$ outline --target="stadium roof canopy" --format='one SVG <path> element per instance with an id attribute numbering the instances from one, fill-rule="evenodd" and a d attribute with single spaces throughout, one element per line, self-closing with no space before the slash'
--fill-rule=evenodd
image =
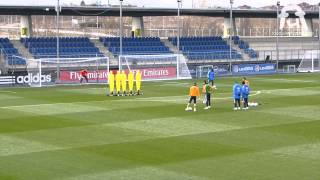
<path id="1" fill-rule="evenodd" d="M 67 6 L 69 7 L 62 7 L 61 15 L 68 16 L 119 16 L 119 7 L 87 7 L 79 6 L 73 7 Z M 56 15 L 55 6 L 0 6 L 0 15 Z M 155 8 L 133 7 L 128 7 L 124 6 L 123 9 L 123 16 L 177 16 L 177 9 L 173 8 Z M 223 9 L 181 9 L 181 15 L 192 16 L 199 16 L 222 17 L 229 17 L 230 9 Z M 240 9 L 236 9 L 232 11 L 234 17 L 259 18 L 276 18 L 276 10 L 270 10 L 254 9 L 246 10 Z M 306 18 L 318 18 L 318 11 L 306 11 Z M 291 17 L 296 17 L 293 12 L 289 12 Z"/>

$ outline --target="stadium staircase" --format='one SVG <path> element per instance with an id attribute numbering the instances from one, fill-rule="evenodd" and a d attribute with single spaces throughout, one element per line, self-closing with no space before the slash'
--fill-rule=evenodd
<path id="1" fill-rule="evenodd" d="M 60 37 L 60 58 L 73 58 L 100 57 L 104 57 L 104 54 L 100 52 L 99 48 L 95 47 L 93 43 L 89 39 L 88 37 Z M 30 38 L 21 38 L 20 41 L 29 51 L 35 59 L 44 58 L 57 58 L 56 51 L 57 51 L 56 46 L 57 46 L 56 37 L 32 37 Z"/>
<path id="2" fill-rule="evenodd" d="M 180 49 L 184 55 L 189 60 L 196 62 L 206 61 L 221 60 L 229 60 L 230 58 L 230 45 L 224 40 L 219 36 L 212 36 L 208 37 L 181 37 L 180 40 Z M 232 52 L 232 60 L 237 60 L 242 59 L 242 57 L 237 50 L 233 49 Z M 175 46 L 177 46 L 177 37 L 169 37 L 168 40 Z"/>
<path id="3" fill-rule="evenodd" d="M 232 48 L 238 51 L 239 52 L 241 52 L 242 57 L 244 61 L 250 61 L 251 59 L 249 55 L 250 54 L 245 53 L 245 51 L 238 46 L 238 45 L 233 42 L 235 41 L 232 41 Z M 228 43 L 230 46 L 230 41 L 226 40 Z"/>
<path id="4" fill-rule="evenodd" d="M 163 42 L 165 46 L 169 47 L 170 50 L 175 54 L 182 54 L 182 52 L 178 50 L 178 48 L 171 43 L 168 39 L 161 39 L 161 42 Z"/>
<path id="5" fill-rule="evenodd" d="M 22 56 L 23 57 L 27 59 L 33 58 L 32 57 L 32 55 L 25 46 L 23 46 L 19 40 L 11 40 L 11 41 L 15 48 L 16 47 L 18 49 Z"/>
<path id="6" fill-rule="evenodd" d="M 150 55 L 165 54 L 172 53 L 168 47 L 161 41 L 159 37 L 133 37 L 135 38 L 128 37 L 124 37 L 123 40 L 123 47 L 122 51 L 123 55 Z M 118 37 L 100 37 L 99 39 L 101 43 L 103 43 L 106 48 L 112 53 L 114 57 L 118 56 L 120 52 L 120 38 Z"/>
<path id="7" fill-rule="evenodd" d="M 91 42 L 93 42 L 96 48 L 97 47 L 100 51 L 100 52 L 104 54 L 104 56 L 108 57 L 110 62 L 110 65 L 117 65 L 118 63 L 118 59 L 113 56 L 113 54 L 106 49 L 103 44 L 99 39 L 91 39 Z"/>
<path id="8" fill-rule="evenodd" d="M 241 37 L 237 36 L 233 36 L 232 38 L 234 46 L 235 45 L 236 45 L 235 47 L 239 48 L 243 53 L 243 55 L 247 55 L 247 59 L 249 60 L 252 59 L 256 59 L 258 58 L 258 54 L 255 50 L 250 47 L 249 43 L 239 38 Z"/>
<path id="9" fill-rule="evenodd" d="M 26 62 L 24 58 L 22 58 L 22 56 L 19 51 L 8 38 L 0 38 L 0 47 L 2 59 L 5 60 L 2 62 L 5 67 L 9 68 L 13 66 L 15 67 L 13 68 L 24 68 L 26 64 Z"/>

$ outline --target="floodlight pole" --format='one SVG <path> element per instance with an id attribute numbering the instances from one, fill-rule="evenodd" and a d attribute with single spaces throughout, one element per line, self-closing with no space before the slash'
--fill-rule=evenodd
<path id="1" fill-rule="evenodd" d="M 277 16 L 276 27 L 277 25 L 276 30 L 276 57 L 277 55 L 276 64 L 276 71 L 280 70 L 279 69 L 279 32 L 280 34 L 279 25 L 279 18 L 281 17 L 279 17 L 280 1 L 278 1 L 277 4 Z"/>
<path id="2" fill-rule="evenodd" d="M 123 69 L 121 68 L 121 64 L 120 60 L 121 62 L 121 57 L 123 53 L 123 43 L 122 45 L 123 41 L 123 29 L 122 14 L 122 6 L 123 0 L 119 0 L 120 2 L 120 48 L 119 59 L 119 63 L 118 61 L 119 65 L 119 70 Z"/>
<path id="3" fill-rule="evenodd" d="M 181 27 L 180 22 L 180 12 L 181 0 L 177 0 L 178 6 L 177 12 L 178 20 L 177 36 L 177 43 L 178 53 L 180 50 L 180 27 L 181 29 L 180 25 Z"/>
<path id="4" fill-rule="evenodd" d="M 233 19 L 232 21 L 233 15 L 233 0 L 230 0 L 230 29 L 229 34 L 230 46 L 229 51 L 230 49 L 229 53 L 230 61 L 232 60 L 232 44 L 233 28 Z"/>
<path id="5" fill-rule="evenodd" d="M 229 42 L 230 46 L 229 50 L 230 66 L 230 72 L 232 72 L 232 38 L 234 30 L 233 23 L 233 6 L 234 0 L 230 0 L 230 23 L 229 38 Z"/>
<path id="6" fill-rule="evenodd" d="M 181 1 L 183 0 L 177 0 L 178 7 L 177 11 L 178 21 L 178 25 L 177 40 L 178 55 L 177 60 L 177 78 L 179 78 L 180 71 L 179 69 L 180 55 L 179 51 L 180 53 L 180 35 L 181 37 L 180 32 L 181 26 L 180 13 Z"/>
<path id="7" fill-rule="evenodd" d="M 60 0 L 57 0 L 57 5 L 56 10 L 57 14 L 56 23 L 57 32 L 56 37 L 57 45 L 57 49 L 56 53 L 57 57 L 57 77 L 56 82 L 60 82 L 60 53 L 59 38 L 59 32 L 60 34 L 59 29 L 60 31 L 59 22 L 59 16 L 61 9 L 60 4 Z"/>

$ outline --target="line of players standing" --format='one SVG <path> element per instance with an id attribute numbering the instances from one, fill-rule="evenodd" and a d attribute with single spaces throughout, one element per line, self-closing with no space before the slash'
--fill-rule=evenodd
<path id="1" fill-rule="evenodd" d="M 233 87 L 234 106 L 234 110 L 240 110 L 241 108 L 241 98 L 243 101 L 243 109 L 245 110 L 249 109 L 248 98 L 249 98 L 250 90 L 249 85 L 249 81 L 244 77 L 242 80 L 242 86 L 238 83 L 236 81 Z"/>
<path id="2" fill-rule="evenodd" d="M 215 75 L 213 67 L 208 73 L 207 78 L 208 76 L 208 82 L 206 79 L 204 82 L 202 90 L 203 96 L 203 103 L 207 106 L 203 109 L 207 110 L 211 108 L 211 95 L 213 92 L 213 91 L 217 89 L 215 85 L 214 86 Z M 197 83 L 193 83 L 195 84 L 191 87 L 190 88 L 189 93 L 190 99 L 185 110 L 188 111 L 192 111 L 191 103 L 193 102 L 193 111 L 196 112 L 197 110 L 196 105 L 197 97 L 201 96 L 200 95 L 199 86 L 198 88 Z"/>
<path id="3" fill-rule="evenodd" d="M 250 92 L 249 83 L 249 81 L 245 78 L 247 77 L 243 77 L 242 82 L 242 86 L 237 82 L 236 81 L 233 87 L 234 108 L 234 110 L 240 110 L 241 108 L 241 98 L 243 101 L 243 109 L 245 110 L 249 109 L 249 105 L 248 100 Z M 206 79 L 204 82 L 202 92 L 204 96 L 203 101 L 206 105 L 205 110 L 210 109 L 211 107 L 211 93 L 215 90 L 217 89 L 214 83 L 215 78 L 215 74 L 213 69 L 211 69 L 208 73 L 208 82 Z M 197 111 L 196 108 L 196 100 L 200 95 L 199 86 L 198 88 L 197 83 L 194 83 L 194 84 L 190 89 L 189 93 L 190 99 L 185 110 L 188 111 L 192 111 L 192 107 L 190 107 L 190 106 L 193 101 L 193 111 Z"/>
<path id="4" fill-rule="evenodd" d="M 142 76 L 140 70 L 137 70 L 135 74 L 134 71 L 132 71 L 130 70 L 127 75 L 125 71 L 117 71 L 115 75 L 111 70 L 108 74 L 109 90 L 109 96 L 115 96 L 113 95 L 119 96 L 123 96 L 130 95 L 128 96 L 135 95 L 141 95 L 141 82 Z M 134 93 L 134 81 L 136 86 L 136 93 Z"/>

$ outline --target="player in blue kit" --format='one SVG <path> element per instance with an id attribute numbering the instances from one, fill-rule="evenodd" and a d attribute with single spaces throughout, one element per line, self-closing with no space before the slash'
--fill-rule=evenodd
<path id="1" fill-rule="evenodd" d="M 245 110 L 249 109 L 248 102 L 248 98 L 250 93 L 250 89 L 248 85 L 244 82 L 242 82 L 241 94 L 243 99 L 243 109 Z"/>
<path id="2" fill-rule="evenodd" d="M 233 91 L 234 103 L 234 110 L 240 110 L 241 108 L 240 100 L 241 98 L 241 87 L 236 81 L 233 87 Z"/>
<path id="3" fill-rule="evenodd" d="M 209 70 L 207 77 L 208 75 L 208 79 L 209 85 L 210 83 L 212 87 L 214 87 L 215 73 L 213 68 L 211 68 L 210 72 Z"/>

